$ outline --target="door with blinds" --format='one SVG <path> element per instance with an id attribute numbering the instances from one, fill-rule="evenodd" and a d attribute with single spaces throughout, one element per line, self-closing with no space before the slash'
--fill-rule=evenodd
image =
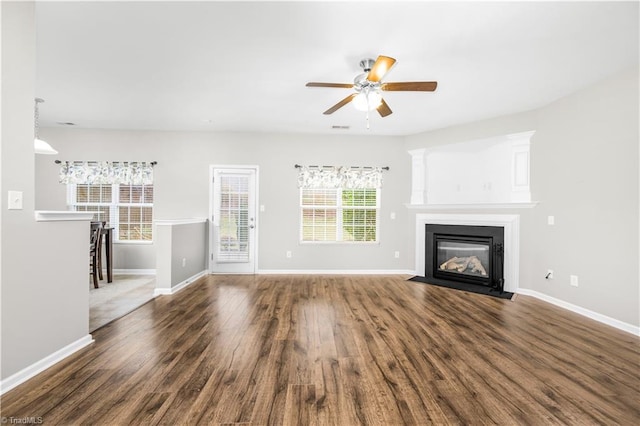
<path id="1" fill-rule="evenodd" d="M 257 247 L 256 242 L 257 223 L 256 206 L 257 168 L 222 168 L 212 167 L 212 229 L 211 238 L 210 269 L 212 273 L 224 273 L 251 274 L 255 273 Z"/>

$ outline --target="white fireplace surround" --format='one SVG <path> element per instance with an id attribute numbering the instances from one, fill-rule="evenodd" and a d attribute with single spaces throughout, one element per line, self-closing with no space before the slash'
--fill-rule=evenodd
<path id="1" fill-rule="evenodd" d="M 519 215 L 485 214 L 416 214 L 416 249 L 415 274 L 423 277 L 425 273 L 425 257 L 426 253 L 425 228 L 426 224 L 460 225 L 477 226 L 492 226 L 504 228 L 504 291 L 515 292 L 519 289 Z"/>

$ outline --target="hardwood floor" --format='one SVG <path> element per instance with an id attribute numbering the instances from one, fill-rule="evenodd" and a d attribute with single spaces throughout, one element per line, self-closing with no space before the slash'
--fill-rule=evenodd
<path id="1" fill-rule="evenodd" d="M 639 338 L 523 295 L 512 301 L 411 282 L 400 276 L 207 276 L 173 296 L 161 296 L 93 333 L 96 342 L 3 396 L 2 417 L 41 417 L 45 424 L 137 425 L 142 424 L 360 425 L 441 424 L 633 424 L 640 422 Z"/>

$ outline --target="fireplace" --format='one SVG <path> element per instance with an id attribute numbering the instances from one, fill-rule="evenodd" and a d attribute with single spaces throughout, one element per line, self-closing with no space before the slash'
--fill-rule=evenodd
<path id="1" fill-rule="evenodd" d="M 436 284 L 464 283 L 473 285 L 486 286 L 501 292 L 504 290 L 504 228 L 499 226 L 479 226 L 432 224 L 426 223 L 425 228 L 425 277 Z"/>
<path id="2" fill-rule="evenodd" d="M 427 249 L 426 247 L 425 228 L 427 224 L 478 226 L 498 227 L 503 228 L 504 240 L 503 271 L 505 292 L 517 292 L 519 287 L 520 234 L 519 214 L 473 213 L 444 213 L 436 212 L 422 213 L 416 213 L 415 230 L 415 268 L 413 273 L 418 276 L 424 276 L 426 268 Z M 491 287 L 477 287 L 491 290 Z M 465 287 L 468 284 L 460 284 Z"/>

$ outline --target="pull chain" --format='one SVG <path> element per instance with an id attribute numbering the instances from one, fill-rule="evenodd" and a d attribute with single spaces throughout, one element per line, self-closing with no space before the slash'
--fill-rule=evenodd
<path id="1" fill-rule="evenodd" d="M 35 139 L 39 139 L 39 109 L 38 104 L 44 102 L 44 100 L 40 98 L 35 98 L 35 106 L 34 119 L 35 129 L 34 131 L 35 135 Z"/>
<path id="2" fill-rule="evenodd" d="M 366 92 L 366 94 L 365 95 L 367 104 L 366 113 L 366 129 L 369 130 L 370 130 L 369 116 L 370 106 L 369 95 L 369 91 L 367 87 Z"/>

